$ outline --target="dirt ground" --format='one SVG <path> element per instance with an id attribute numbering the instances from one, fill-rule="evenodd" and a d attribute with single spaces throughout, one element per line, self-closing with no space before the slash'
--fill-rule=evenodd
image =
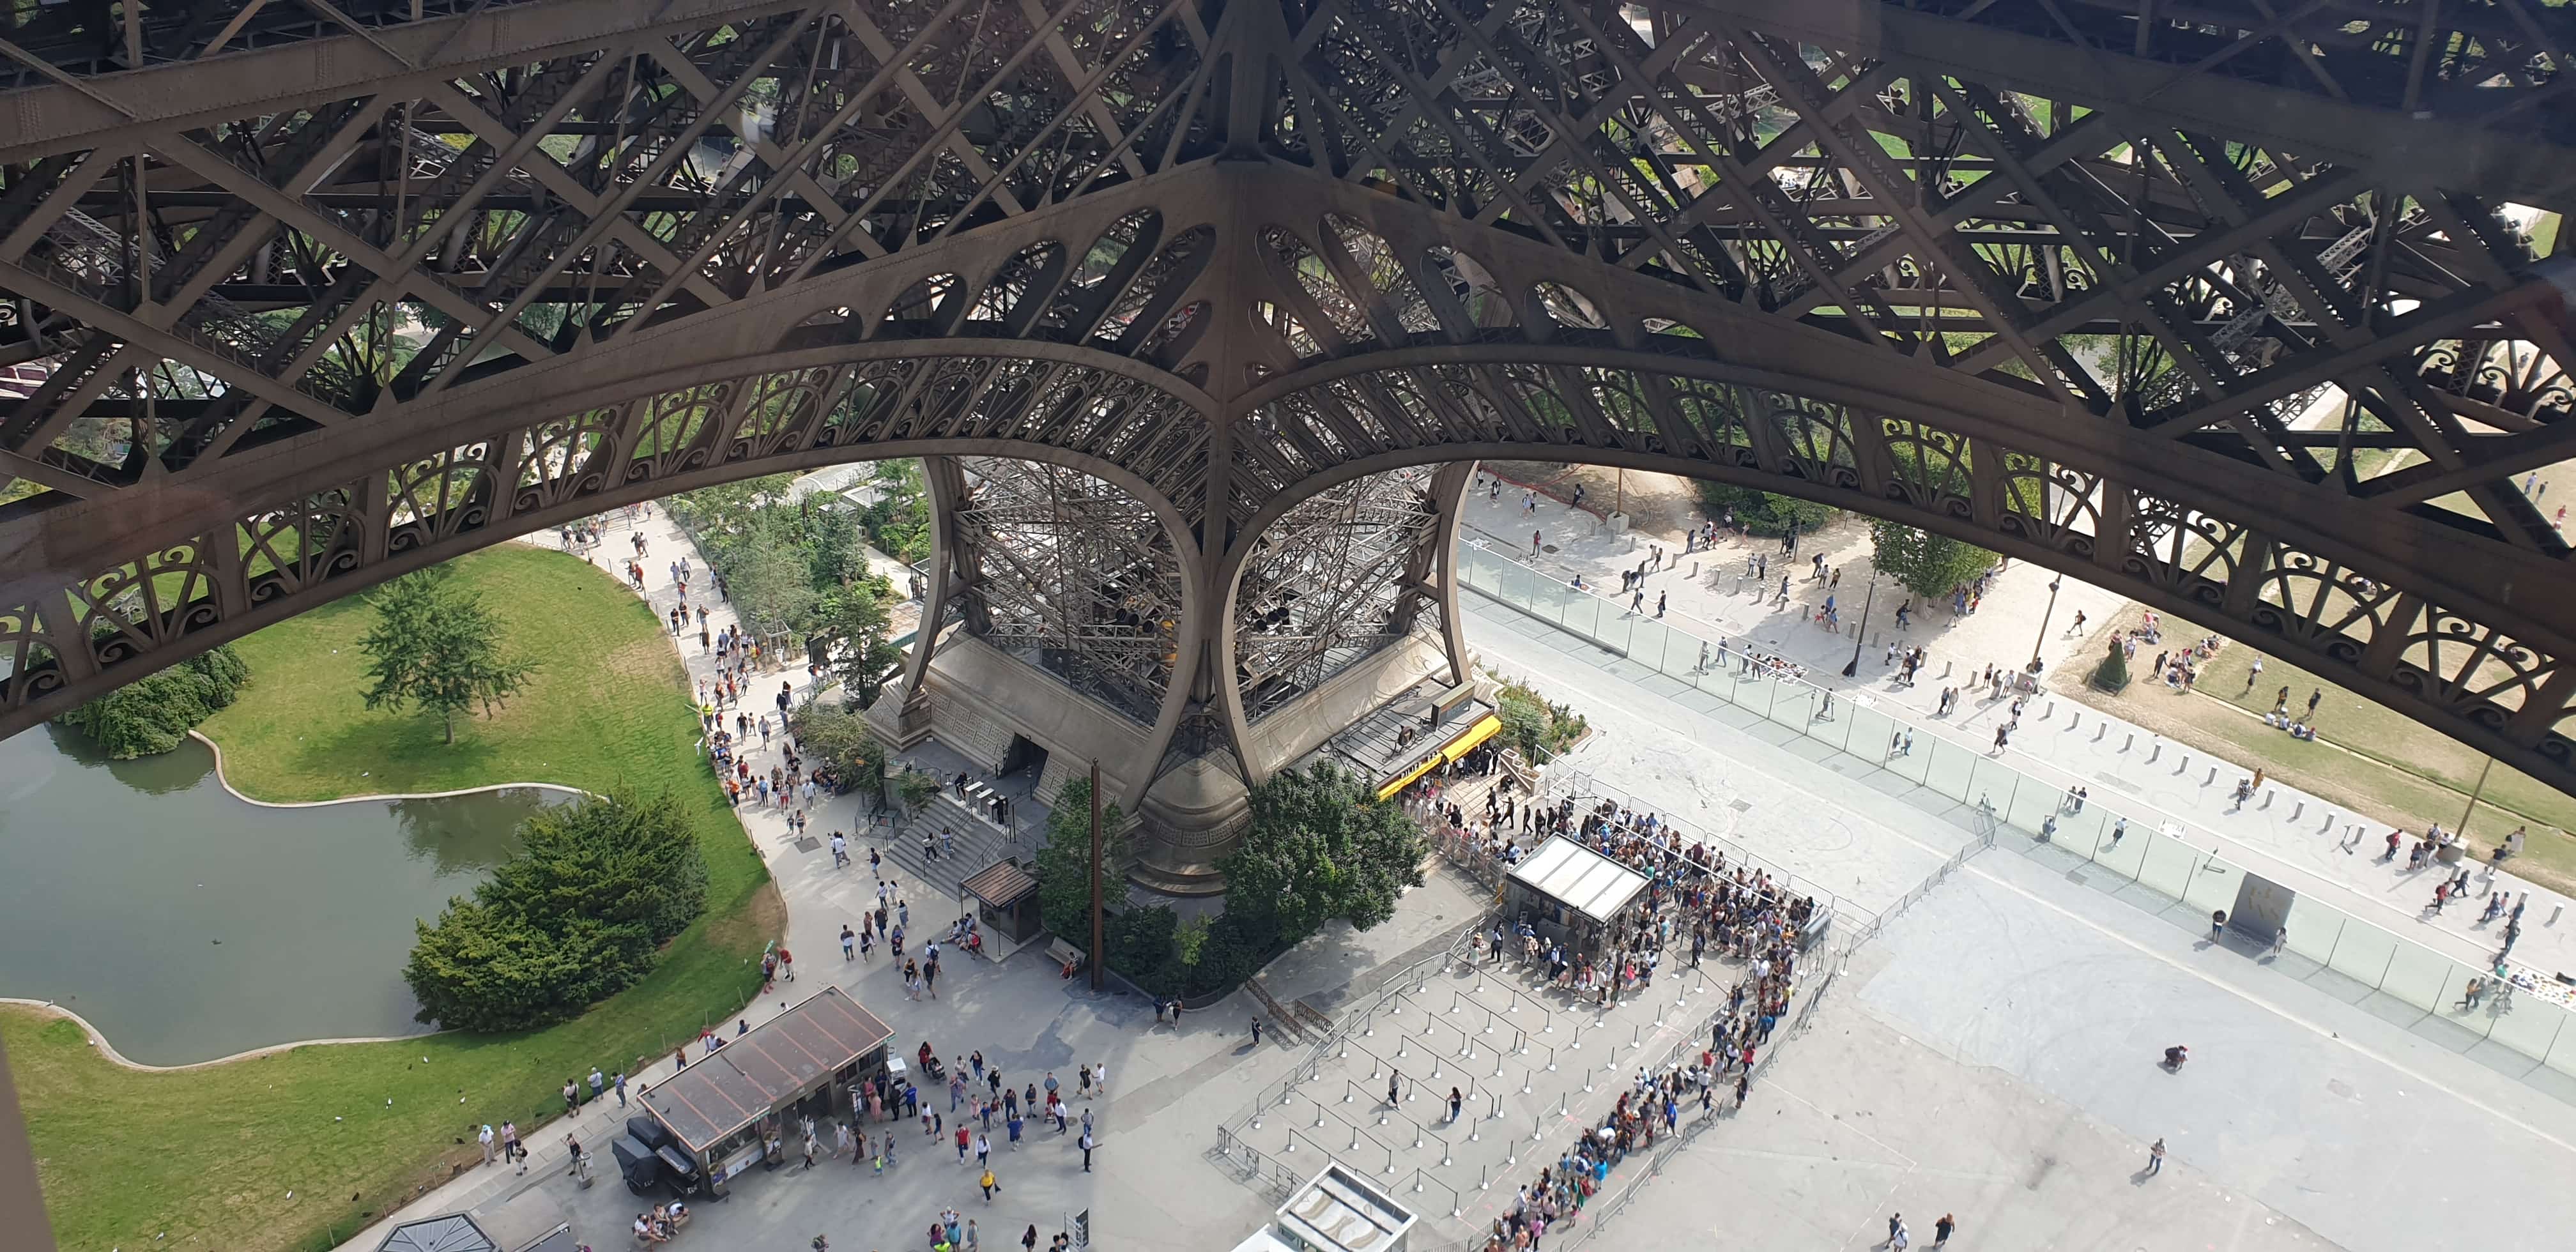
<path id="1" fill-rule="evenodd" d="M 1570 500 L 1578 483 L 1584 489 L 1584 508 L 1605 514 L 1616 508 L 1627 512 L 1633 530 L 1676 539 L 1682 530 L 1708 519 L 1692 479 L 1683 476 L 1606 467 L 1531 461 L 1494 460 L 1481 463 L 1481 468 L 1511 482 L 1535 488 L 1558 500 Z M 1866 521 L 1851 513 L 1838 511 L 1822 530 L 1822 542 L 1813 549 L 1835 554 L 1850 543 L 1867 542 Z"/>

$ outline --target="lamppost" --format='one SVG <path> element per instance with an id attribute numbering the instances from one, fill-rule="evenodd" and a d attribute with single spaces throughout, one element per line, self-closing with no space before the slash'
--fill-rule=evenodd
<path id="1" fill-rule="evenodd" d="M 1874 597 L 1875 584 L 1878 574 L 1874 567 L 1865 596 L 1864 613 L 1855 634 L 1855 645 L 1851 661 L 1843 668 L 1842 675 L 1848 679 L 1856 677 L 1866 636 L 1866 630 Z"/>
<path id="2" fill-rule="evenodd" d="M 2041 653 L 2046 640 L 2049 621 L 2053 613 L 2055 600 L 2062 584 L 2062 575 L 2053 577 L 2049 587 L 2050 597 L 2039 628 L 2038 636 L 2035 640 L 2033 654 L 2028 667 L 2029 672 L 2036 674 L 2042 668 Z"/>

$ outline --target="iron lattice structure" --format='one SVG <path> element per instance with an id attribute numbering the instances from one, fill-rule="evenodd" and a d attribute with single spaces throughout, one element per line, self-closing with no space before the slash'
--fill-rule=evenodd
<path id="1" fill-rule="evenodd" d="M 2570 204 L 2576 117 L 2561 88 L 2576 15 L 2532 0 L 2205 0 L 1908 0 L 1504 0 L 609 0 L 74 3 L 0 15 L 8 129 L 0 132 L 0 481 L 0 732 L 377 579 L 605 507 L 751 474 L 890 455 L 1018 457 L 1113 485 L 1158 522 L 1155 618 L 1178 602 L 1152 742 L 1242 741 L 1267 692 L 1409 623 L 1444 540 L 1385 579 L 1419 506 L 1348 486 L 1394 471 L 1498 456 L 1607 463 L 1750 484 L 1897 519 L 2068 571 L 2272 650 L 2564 786 L 2576 786 L 2576 590 L 2565 542 L 2513 480 L 2563 458 L 2573 432 L 2560 260 L 2529 233 Z M 1288 575 L 1339 568 L 1342 542 L 1377 544 L 1376 572 L 1283 604 Z M 1007 619 L 1080 600 L 1010 601 L 996 581 L 977 602 Z M 1110 668 L 1153 687 L 1134 633 Z M 1319 631 L 1304 605 L 1359 608 Z"/>
<path id="2" fill-rule="evenodd" d="M 1077 691 L 1137 721 L 1151 724 L 1173 675 L 1182 572 L 1169 537 L 1149 509 L 1105 481 L 1064 468 L 1034 462 L 986 459 L 974 463 L 950 525 L 962 549 L 964 581 L 954 594 L 964 623 L 973 634 L 1058 676 Z"/>

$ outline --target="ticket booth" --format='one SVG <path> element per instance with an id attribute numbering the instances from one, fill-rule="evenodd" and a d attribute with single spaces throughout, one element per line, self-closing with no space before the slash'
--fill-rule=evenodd
<path id="1" fill-rule="evenodd" d="M 1635 910 L 1641 908 L 1648 879 L 1621 863 L 1562 836 L 1554 836 L 1511 867 L 1506 881 L 1505 912 L 1512 925 L 1530 925 L 1543 941 L 1557 943 L 1579 958 L 1597 957 L 1606 937 L 1616 934 L 1621 926 L 1633 923 Z"/>
<path id="2" fill-rule="evenodd" d="M 993 863 L 964 881 L 963 890 L 977 902 L 980 925 L 1018 945 L 1029 942 L 1040 930 L 1037 880 L 1014 860 L 1004 860 Z"/>
<path id="3" fill-rule="evenodd" d="M 783 1162 L 788 1129 L 802 1113 L 820 1120 L 848 1105 L 847 1090 L 886 1068 L 885 1046 L 892 1029 L 838 987 L 828 987 L 747 1033 L 726 1040 L 711 1053 L 643 1093 L 640 1102 L 676 1148 L 695 1163 L 715 1195 L 726 1195 L 734 1178 L 755 1164 Z"/>

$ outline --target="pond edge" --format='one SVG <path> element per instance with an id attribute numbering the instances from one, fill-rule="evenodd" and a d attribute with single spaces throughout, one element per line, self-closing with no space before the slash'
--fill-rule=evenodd
<path id="1" fill-rule="evenodd" d="M 534 788 L 576 796 L 596 796 L 579 788 L 543 782 L 511 782 L 429 793 L 384 793 L 339 797 L 327 800 L 306 802 L 271 802 L 249 796 L 231 784 L 224 771 L 224 752 L 219 743 L 192 728 L 186 734 L 210 749 L 214 757 L 215 773 L 220 785 L 236 799 L 258 807 L 285 809 L 316 808 L 342 804 L 454 797 L 493 791 Z"/>

